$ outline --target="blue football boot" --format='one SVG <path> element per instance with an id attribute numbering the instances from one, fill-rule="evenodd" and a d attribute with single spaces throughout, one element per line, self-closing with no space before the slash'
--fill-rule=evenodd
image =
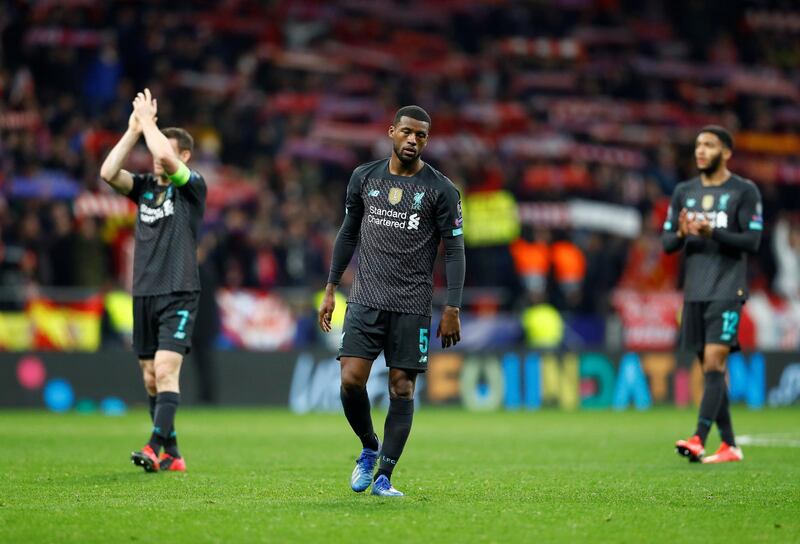
<path id="1" fill-rule="evenodd" d="M 362 449 L 361 455 L 356 461 L 356 465 L 351 475 L 351 487 L 354 492 L 362 492 L 366 490 L 372 482 L 372 478 L 379 453 L 380 445 L 378 450 L 373 450 L 366 448 Z"/>
<path id="2" fill-rule="evenodd" d="M 373 484 L 371 494 L 374 495 L 388 497 L 401 497 L 405 495 L 393 487 L 389 479 L 384 475 L 382 475 L 377 478 Z"/>

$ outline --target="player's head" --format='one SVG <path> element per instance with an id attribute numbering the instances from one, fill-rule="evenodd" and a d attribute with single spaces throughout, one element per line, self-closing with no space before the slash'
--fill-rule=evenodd
<path id="1" fill-rule="evenodd" d="M 393 123 L 389 129 L 389 135 L 393 142 L 393 153 L 403 164 L 410 164 L 418 160 L 427 143 L 431 124 L 431 118 L 425 110 L 415 105 L 401 107 L 396 113 Z"/>
<path id="2" fill-rule="evenodd" d="M 698 134 L 695 143 L 695 158 L 697 166 L 701 173 L 708 175 L 715 173 L 721 168 L 725 168 L 727 161 L 731 158 L 733 150 L 733 139 L 731 135 L 725 128 L 715 125 L 709 125 L 702 128 Z"/>
<path id="3" fill-rule="evenodd" d="M 194 141 L 192 136 L 184 129 L 175 127 L 169 127 L 161 131 L 167 138 L 172 146 L 174 152 L 183 163 L 187 163 L 190 159 L 194 146 Z M 159 162 L 154 161 L 154 174 L 160 176 L 164 176 L 164 171 Z"/>

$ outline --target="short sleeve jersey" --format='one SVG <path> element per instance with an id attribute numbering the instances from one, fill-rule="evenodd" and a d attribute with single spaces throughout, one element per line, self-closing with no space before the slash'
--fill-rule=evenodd
<path id="1" fill-rule="evenodd" d="M 432 274 L 438 247 L 442 237 L 462 236 L 462 221 L 460 195 L 453 183 L 444 175 L 426 163 L 415 176 L 396 176 L 389 172 L 389 158 L 362 165 L 355 169 L 347 188 L 346 213 L 360 222 L 359 263 L 349 301 L 382 310 L 427 316 L 431 315 L 433 283 Z"/>
<path id="2" fill-rule="evenodd" d="M 198 233 L 204 213 L 207 189 L 204 178 L 192 169 L 189 181 L 181 187 L 171 185 L 163 186 L 158 184 L 158 179 L 151 173 L 133 175 L 133 187 L 127 197 L 137 204 L 137 218 L 135 232 L 133 296 L 148 296 L 187 291 L 200 291 L 200 285 L 196 253 Z"/>
<path id="3" fill-rule="evenodd" d="M 678 216 L 682 208 L 687 208 L 690 220 L 697 216 L 704 216 L 717 229 L 723 229 L 732 232 L 761 231 L 763 227 L 761 196 L 756 185 L 751 181 L 733 174 L 728 180 L 717 186 L 704 186 L 699 177 L 680 183 L 674 191 L 664 227 L 665 231 L 678 232 Z M 748 296 L 747 277 L 747 252 L 730 247 L 710 238 L 689 236 L 685 244 L 686 263 L 684 287 L 685 301 L 744 300 Z"/>

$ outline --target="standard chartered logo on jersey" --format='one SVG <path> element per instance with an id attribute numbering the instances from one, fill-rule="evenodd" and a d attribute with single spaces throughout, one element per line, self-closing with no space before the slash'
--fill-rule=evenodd
<path id="1" fill-rule="evenodd" d="M 367 222 L 382 226 L 407 230 L 418 230 L 420 223 L 420 215 L 416 213 L 408 215 L 408 212 L 402 212 L 390 209 L 384 209 L 370 204 Z"/>
<path id="2" fill-rule="evenodd" d="M 140 206 L 140 220 L 145 223 L 149 224 L 165 217 L 172 216 L 174 213 L 174 205 L 172 200 L 165 200 L 162 206 L 156 208 L 152 208 L 143 203 Z"/>
<path id="3" fill-rule="evenodd" d="M 690 221 L 704 219 L 710 223 L 715 228 L 728 228 L 728 214 L 724 211 L 712 211 L 708 212 L 688 212 L 688 218 Z"/>

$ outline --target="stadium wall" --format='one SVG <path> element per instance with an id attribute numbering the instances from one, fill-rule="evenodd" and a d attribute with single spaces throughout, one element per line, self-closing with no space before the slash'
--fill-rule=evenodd
<path id="1" fill-rule="evenodd" d="M 469 410 L 537 410 L 548 406 L 568 410 L 617 409 L 647 409 L 659 405 L 685 406 L 699 403 L 702 392 L 702 373 L 687 357 L 676 357 L 673 353 L 599 352 L 545 353 L 523 350 L 465 353 L 441 352 L 432 354 L 428 373 L 420 381 L 418 398 L 423 404 L 461 406 Z M 48 408 L 54 411 L 98 409 L 112 414 L 133 405 L 143 405 L 146 400 L 136 359 L 128 351 L 107 351 L 92 354 L 62 353 L 0 354 L 0 407 Z M 331 353 L 300 351 L 276 352 L 233 352 L 217 352 L 217 397 L 221 405 L 259 405 L 288 407 L 298 413 L 339 410 L 339 366 Z M 800 355 L 787 352 L 732 354 L 729 363 L 729 383 L 732 400 L 755 409 L 800 403 Z M 386 388 L 388 373 L 382 358 L 377 360 L 367 388 L 374 406 L 388 407 Z M 197 371 L 189 357 L 182 373 L 182 396 L 188 404 L 197 403 Z"/>

